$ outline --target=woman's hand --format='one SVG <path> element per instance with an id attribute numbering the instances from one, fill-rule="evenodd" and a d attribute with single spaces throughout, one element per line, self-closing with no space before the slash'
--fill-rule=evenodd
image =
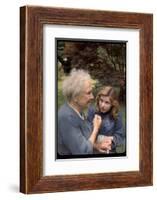
<path id="1" fill-rule="evenodd" d="M 104 137 L 103 141 L 106 142 L 110 142 L 108 143 L 112 144 L 113 138 L 113 136 L 104 136 Z"/>
<path id="2" fill-rule="evenodd" d="M 102 120 L 100 116 L 99 115 L 95 115 L 93 121 L 93 123 L 94 129 L 98 131 L 102 122 Z"/>
<path id="3" fill-rule="evenodd" d="M 102 121 L 100 116 L 99 115 L 95 115 L 93 121 L 93 130 L 89 139 L 90 142 L 94 145 L 94 144 L 96 140 L 97 134 L 98 136 L 98 131 L 100 127 Z"/>
<path id="4" fill-rule="evenodd" d="M 112 149 L 111 145 L 112 147 L 113 136 L 105 136 L 101 143 L 103 144 L 101 144 L 102 148 L 104 148 L 106 152 L 106 153 L 110 153 L 108 152 Z"/>
<path id="5" fill-rule="evenodd" d="M 95 143 L 94 148 L 98 150 L 99 152 L 104 153 L 108 153 L 111 149 L 112 141 L 109 139 L 105 139 L 101 142 Z"/>
<path id="6" fill-rule="evenodd" d="M 101 146 L 100 151 L 104 152 L 103 151 L 106 153 L 110 153 L 109 152 L 111 149 L 112 141 L 111 140 L 103 139 L 105 140 L 101 142 Z"/>

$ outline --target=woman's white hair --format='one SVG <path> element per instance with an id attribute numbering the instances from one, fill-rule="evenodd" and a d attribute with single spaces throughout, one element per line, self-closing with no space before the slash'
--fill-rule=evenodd
<path id="1" fill-rule="evenodd" d="M 84 88 L 84 85 L 86 81 L 91 81 L 91 78 L 88 72 L 84 70 L 80 69 L 79 70 L 73 69 L 68 77 L 63 81 L 62 90 L 64 96 L 67 100 L 69 102 L 75 98 L 76 97 L 80 95 Z"/>

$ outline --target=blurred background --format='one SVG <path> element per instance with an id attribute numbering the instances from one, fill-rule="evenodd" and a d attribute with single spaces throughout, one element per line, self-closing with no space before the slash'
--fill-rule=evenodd
<path id="1" fill-rule="evenodd" d="M 57 39 L 56 41 L 57 55 L 57 59 L 56 63 L 57 67 L 58 83 L 58 109 L 64 103 L 64 99 L 62 93 L 62 83 L 65 77 L 69 75 L 70 71 L 74 68 L 87 70 L 90 74 L 93 80 L 93 93 L 95 97 L 100 88 L 106 85 L 110 85 L 114 87 L 117 92 L 118 97 L 121 108 L 123 112 L 123 116 L 125 117 L 126 97 L 126 42 L 102 41 L 77 41 L 61 40 Z"/>

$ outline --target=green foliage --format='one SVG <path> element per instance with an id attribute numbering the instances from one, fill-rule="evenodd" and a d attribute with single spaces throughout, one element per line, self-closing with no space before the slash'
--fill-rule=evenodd
<path id="1" fill-rule="evenodd" d="M 120 145 L 116 147 L 116 153 L 123 153 L 127 150 L 126 149 L 125 145 Z"/>
<path id="2" fill-rule="evenodd" d="M 63 105 L 65 101 L 64 97 L 62 93 L 62 80 L 58 80 L 58 103 L 57 101 L 58 105 L 58 110 L 62 104 Z"/>
<path id="3" fill-rule="evenodd" d="M 125 79 L 126 63 L 126 43 L 124 42 L 112 42 L 82 41 L 74 41 L 60 40 L 62 41 L 58 41 L 58 56 L 63 57 L 59 59 L 63 61 L 65 57 L 70 59 L 70 63 L 69 64 L 71 68 L 83 69 L 88 70 L 91 75 L 92 75 L 93 79 L 98 79 L 101 83 L 106 85 L 106 84 L 115 86 L 119 86 L 119 83 L 121 79 Z"/>

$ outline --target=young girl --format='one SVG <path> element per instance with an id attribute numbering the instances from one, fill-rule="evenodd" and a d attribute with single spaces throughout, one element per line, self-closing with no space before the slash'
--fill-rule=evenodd
<path id="1" fill-rule="evenodd" d="M 124 130 L 122 122 L 122 116 L 120 112 L 119 111 L 119 105 L 116 94 L 115 90 L 110 86 L 106 86 L 99 91 L 96 98 L 96 108 L 92 107 L 90 107 L 89 106 L 87 119 L 92 123 L 95 114 L 96 114 L 100 115 L 102 119 L 102 123 L 100 129 L 99 128 L 99 133 L 97 137 L 97 142 L 107 141 L 110 144 L 108 148 L 103 152 L 106 153 L 116 153 L 116 147 L 120 145 L 124 144 L 125 136 Z"/>

